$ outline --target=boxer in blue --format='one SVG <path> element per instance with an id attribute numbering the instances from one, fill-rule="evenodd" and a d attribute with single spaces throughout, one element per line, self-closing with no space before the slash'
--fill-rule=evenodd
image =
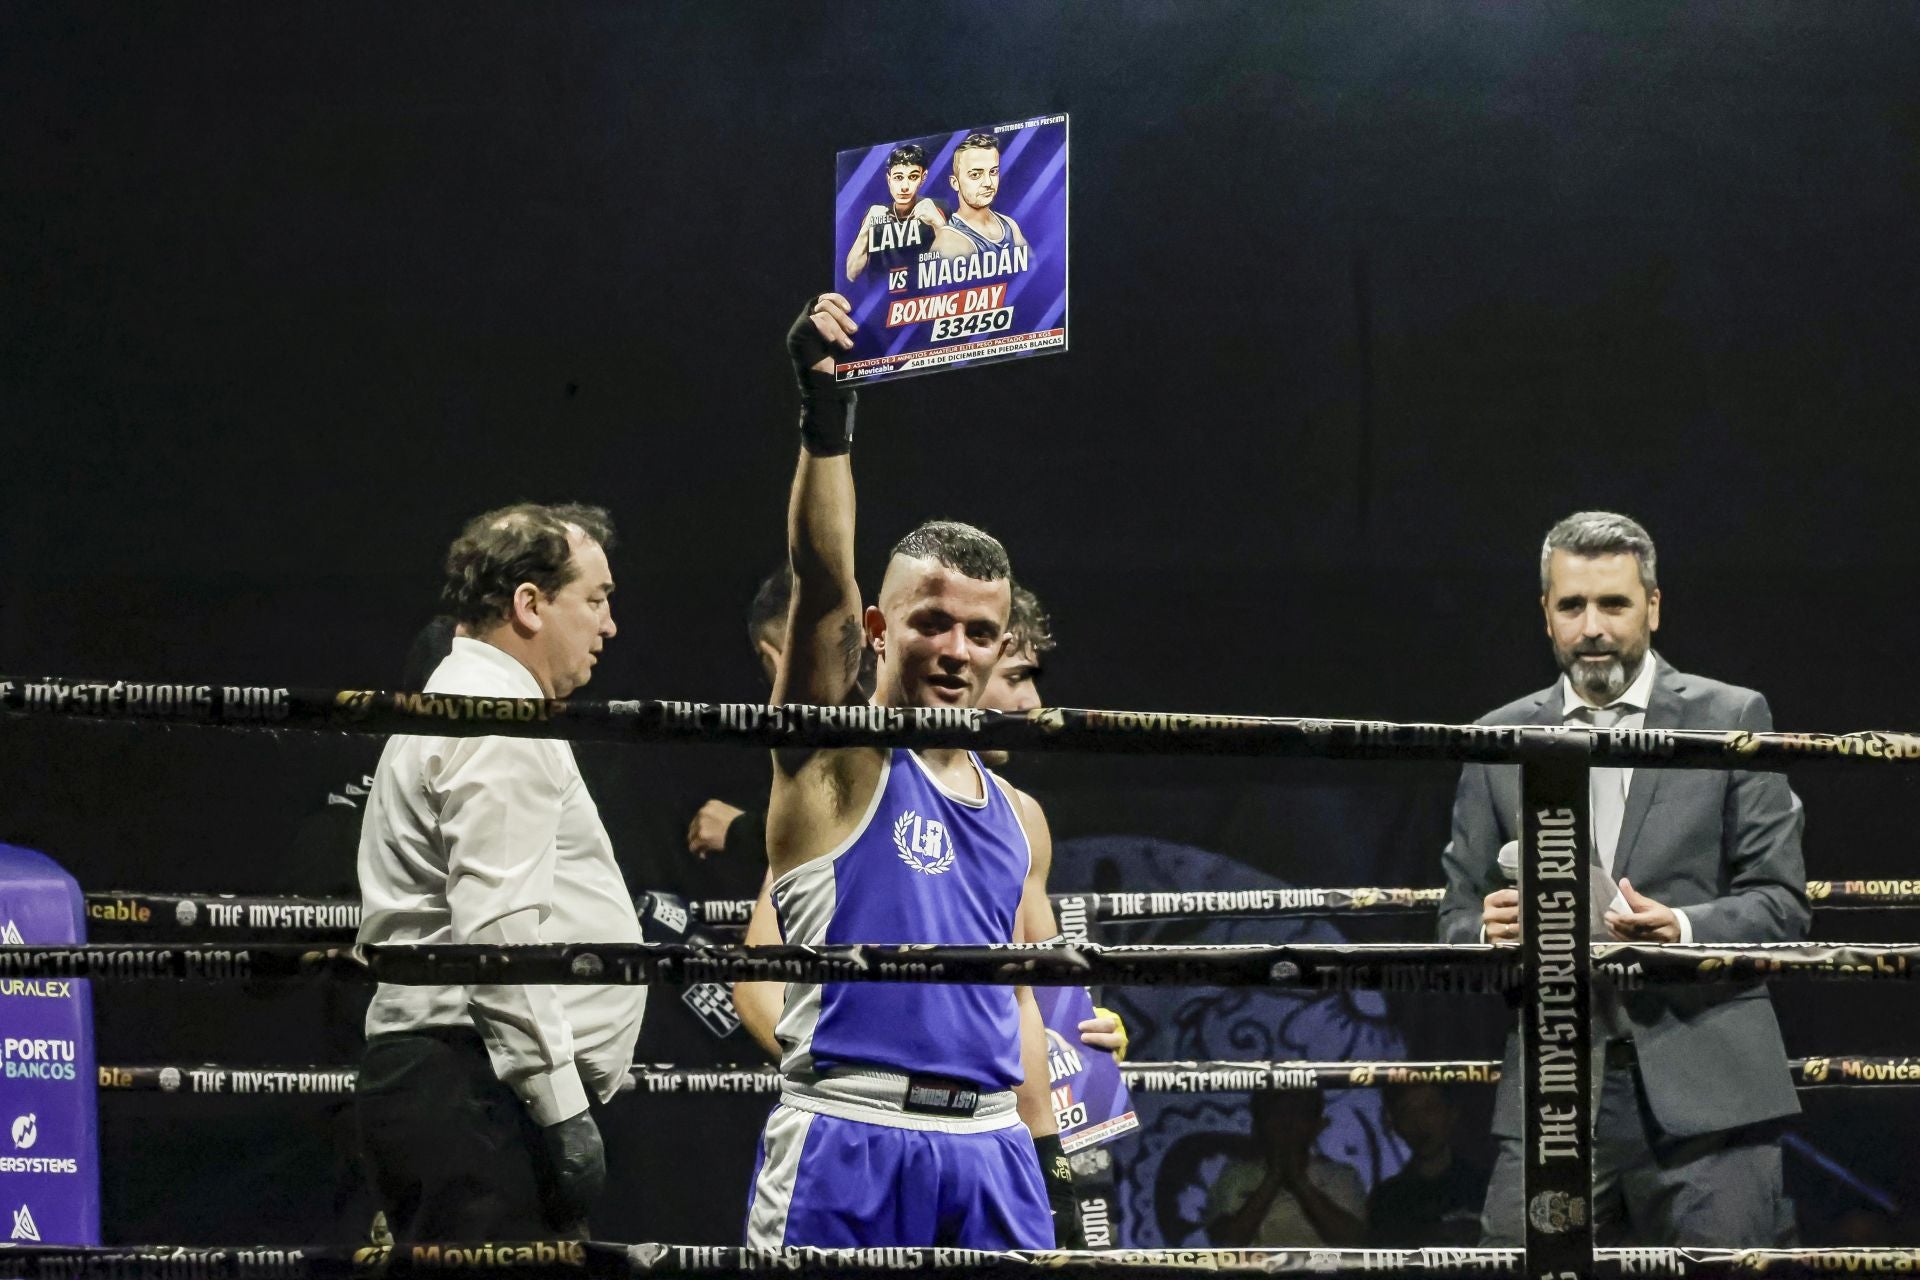
<path id="1" fill-rule="evenodd" d="M 1044 1028 L 1029 991 L 1001 986 L 791 983 L 777 1029 L 785 1080 L 756 1161 L 746 1234 L 753 1246 L 1050 1248 L 1057 1240 L 1051 1201 L 1066 1177 L 1047 1093 Z M 776 752 L 766 843 L 782 935 L 794 943 L 983 943 L 1025 941 L 1023 901 L 1044 893 L 1051 848 L 1041 817 L 970 752 L 851 749 Z M 802 449 L 790 496 L 787 532 L 795 585 L 773 700 L 837 705 L 853 700 L 864 646 L 877 654 L 875 704 L 973 707 L 1007 648 L 1012 576 L 1005 550 L 989 534 L 957 522 L 929 521 L 894 546 L 875 606 L 863 607 L 854 574 L 854 488 L 850 459 L 854 396 L 834 383 L 832 349 L 849 346 L 854 326 L 844 297 L 817 298 L 788 337 L 803 396 Z"/>

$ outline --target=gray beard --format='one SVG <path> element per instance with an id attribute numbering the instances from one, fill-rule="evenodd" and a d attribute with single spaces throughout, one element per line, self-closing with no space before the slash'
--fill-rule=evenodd
<path id="1" fill-rule="evenodd" d="M 1644 653 L 1629 669 L 1617 654 L 1603 664 L 1594 664 L 1572 656 L 1565 670 L 1576 691 L 1595 706 L 1605 706 L 1619 697 L 1636 678 L 1645 659 Z"/>

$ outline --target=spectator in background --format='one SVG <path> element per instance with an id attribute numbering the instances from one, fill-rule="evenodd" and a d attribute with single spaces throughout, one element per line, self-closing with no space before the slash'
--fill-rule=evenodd
<path id="1" fill-rule="evenodd" d="M 708 799 L 695 814 L 688 828 L 688 850 L 701 859 L 724 852 L 749 869 L 755 884 L 763 874 L 766 861 L 764 795 L 758 808 L 744 808 L 716 798 Z M 760 583 L 749 609 L 748 637 L 770 692 L 784 642 L 787 615 L 792 593 L 792 568 L 784 562 Z M 871 650 L 864 652 L 865 672 L 871 672 Z M 869 676 L 862 681 L 870 688 Z"/>
<path id="2" fill-rule="evenodd" d="M 714 797 L 704 802 L 688 826 L 688 850 L 702 860 L 724 852 L 750 882 L 743 881 L 742 894 L 755 893 L 766 867 L 764 795 L 760 807 L 744 808 Z M 747 636 L 767 682 L 766 693 L 770 692 L 782 651 L 793 580 L 791 567 L 784 563 L 762 580 L 750 606 Z M 869 646 L 862 649 L 859 687 L 869 694 L 873 686 L 874 654 Z"/>
<path id="3" fill-rule="evenodd" d="M 1453 1097 L 1440 1086 L 1423 1083 L 1387 1086 L 1382 1093 L 1388 1123 L 1410 1149 L 1409 1159 L 1399 1172 L 1377 1184 L 1367 1202 L 1367 1244 L 1378 1247 L 1475 1246 L 1480 1238 L 1479 1219 L 1490 1171 L 1468 1161 L 1454 1147 L 1459 1112 Z"/>
<path id="4" fill-rule="evenodd" d="M 1248 1154 L 1231 1161 L 1210 1189 L 1206 1210 L 1207 1232 L 1213 1244 L 1228 1247 L 1344 1247 L 1361 1245 L 1365 1237 L 1365 1190 L 1357 1170 L 1316 1151 L 1317 1140 L 1326 1125 L 1323 1093 L 1316 1089 L 1255 1092 L 1250 1105 L 1253 1133 Z"/>

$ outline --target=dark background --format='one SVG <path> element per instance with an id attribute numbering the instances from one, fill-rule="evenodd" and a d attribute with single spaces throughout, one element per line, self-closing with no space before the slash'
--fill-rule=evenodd
<path id="1" fill-rule="evenodd" d="M 919 518 L 950 514 L 994 529 L 1056 613 L 1062 645 L 1045 690 L 1059 704 L 1465 720 L 1551 677 L 1535 596 L 1540 534 L 1570 509 L 1627 510 L 1660 541 L 1665 654 L 1681 667 L 1765 690 L 1784 728 L 1914 726 L 1916 309 L 1920 288 L 1920 13 L 1907 3 L 915 3 L 910 5 L 12 4 L 0 28 L 0 671 L 340 687 L 390 683 L 435 594 L 437 557 L 466 515 L 517 498 L 603 502 L 621 522 L 615 640 L 592 695 L 739 698 L 758 691 L 741 624 L 754 583 L 780 556 L 793 400 L 778 338 L 801 300 L 830 281 L 831 158 L 838 147 L 1057 110 L 1074 113 L 1072 353 L 878 387 L 865 394 L 858 454 L 863 574 Z M 47 850 L 89 887 L 316 893 L 351 885 L 350 855 L 299 831 L 371 758 L 370 744 L 290 735 L 17 726 L 0 733 L 0 838 Z M 1048 805 L 1060 837 L 1129 831 L 1212 848 L 1294 883 L 1436 883 L 1449 770 L 1047 759 L 1013 769 Z M 106 1109 L 109 1238 L 307 1238 L 326 1231 L 323 1144 L 268 1100 L 111 1099 Z M 632 1183 L 607 1235 L 730 1239 L 757 1102 L 633 1106 L 622 1141 L 681 1172 Z M 706 794 L 752 798 L 763 764 L 746 752 L 582 751 L 635 883 L 711 891 L 753 870 L 687 866 L 679 834 Z M 102 992 L 102 1058 L 318 1059 L 336 1048 L 312 993 L 234 1002 L 201 989 Z M 1816 877 L 1911 874 L 1910 784 L 1893 775 L 1807 770 L 1808 864 Z M 1920 1201 L 1915 1106 L 1884 1093 L 1817 1103 L 1804 1133 L 1904 1203 Z M 1792 1052 L 1911 1050 L 1906 992 L 1830 988 L 1781 996 Z M 1410 1050 L 1490 1053 L 1497 1017 L 1448 1037 L 1408 1009 Z M 1907 937 L 1899 916 L 1825 916 L 1821 936 Z M 1804 1183 L 1811 1236 L 1845 1204 Z M 1368 811 L 1364 839 L 1307 814 Z"/>

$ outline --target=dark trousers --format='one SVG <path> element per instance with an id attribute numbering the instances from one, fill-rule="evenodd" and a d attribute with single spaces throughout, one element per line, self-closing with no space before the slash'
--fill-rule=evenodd
<path id="1" fill-rule="evenodd" d="M 538 1128 L 512 1090 L 496 1078 L 482 1038 L 470 1028 L 435 1027 L 371 1037 L 363 1053 L 356 1097 L 361 1148 L 367 1171 L 396 1242 L 554 1239 L 559 1229 L 545 1209 L 546 1162 Z"/>
<path id="2" fill-rule="evenodd" d="M 1605 1068 L 1596 1114 L 1593 1172 L 1595 1240 L 1601 1246 L 1666 1246 L 1779 1247 L 1792 1235 L 1791 1208 L 1783 1193 L 1781 1151 L 1776 1130 L 1766 1127 L 1673 1139 L 1661 1134 L 1647 1105 L 1637 1066 L 1624 1060 Z M 1482 1244 L 1489 1247 L 1523 1247 L 1525 1231 L 1521 1194 L 1524 1154 L 1520 1138 L 1501 1138 L 1482 1218 Z"/>

